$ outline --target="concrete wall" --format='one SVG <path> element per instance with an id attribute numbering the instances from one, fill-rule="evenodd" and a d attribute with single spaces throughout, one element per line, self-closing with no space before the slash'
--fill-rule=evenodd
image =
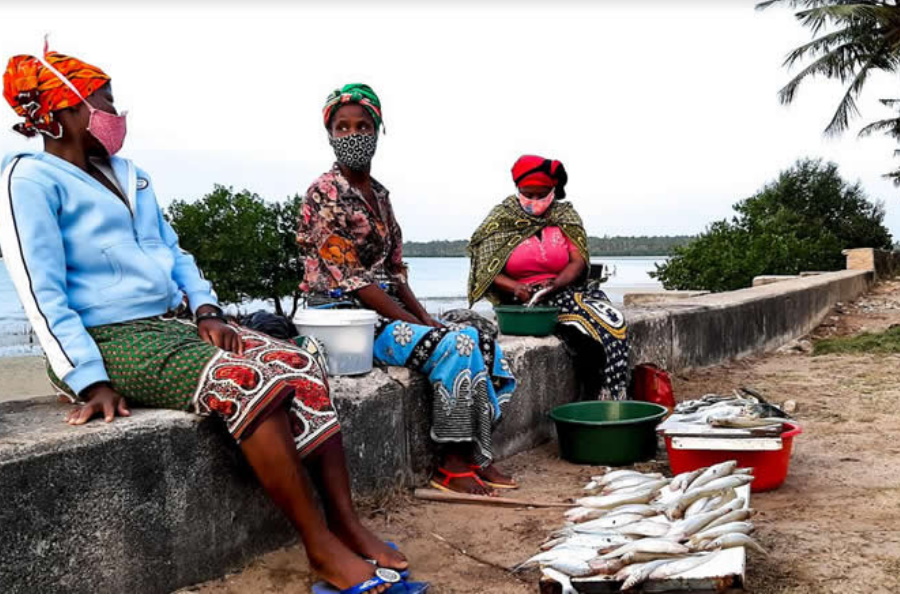
<path id="1" fill-rule="evenodd" d="M 136 410 L 134 415 L 109 425 L 96 422 L 75 429 L 62 423 L 67 407 L 47 399 L 0 403 L 0 592 L 163 592 L 213 578 L 295 538 L 289 526 L 260 490 L 240 455 L 217 422 L 168 411 Z M 674 301 L 658 309 L 629 312 L 633 362 L 653 361 L 670 369 L 707 365 L 777 346 L 812 329 L 835 302 L 852 300 L 871 285 L 871 272 L 847 271 L 781 282 L 757 288 Z M 355 488 L 360 494 L 420 482 L 431 467 L 432 447 L 428 437 L 428 387 L 424 377 L 394 368 L 355 378 L 336 378 L 333 385 Z M 555 338 L 503 338 L 502 342 L 521 383 L 495 436 L 497 455 L 507 456 L 549 440 L 553 430 L 546 411 L 575 397 L 575 379 L 566 351 Z"/>
<path id="2" fill-rule="evenodd" d="M 900 252 L 868 248 L 859 248 L 855 249 L 846 250 L 842 253 L 846 256 L 846 268 L 849 270 L 857 270 L 870 271 L 874 272 L 877 279 L 889 278 L 897 275 L 900 270 Z"/>

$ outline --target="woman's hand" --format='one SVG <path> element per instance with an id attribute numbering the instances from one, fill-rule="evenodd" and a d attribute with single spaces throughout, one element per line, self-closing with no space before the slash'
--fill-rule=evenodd
<path id="1" fill-rule="evenodd" d="M 223 350 L 239 355 L 243 353 L 244 349 L 243 341 L 235 329 L 224 322 L 217 319 L 204 319 L 198 325 L 198 332 L 201 339 Z"/>
<path id="2" fill-rule="evenodd" d="M 90 387 L 83 395 L 87 403 L 71 410 L 66 419 L 67 423 L 71 425 L 80 425 L 89 421 L 95 414 L 102 413 L 107 424 L 114 420 L 115 414 L 123 417 L 131 415 L 124 397 L 117 392 L 107 383 L 101 383 Z"/>
<path id="3" fill-rule="evenodd" d="M 524 304 L 530 301 L 534 291 L 532 286 L 519 283 L 512 289 L 512 293 L 515 298 Z"/>

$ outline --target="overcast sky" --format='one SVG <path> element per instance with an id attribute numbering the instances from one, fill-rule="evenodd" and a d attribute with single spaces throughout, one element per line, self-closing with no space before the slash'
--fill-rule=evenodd
<path id="1" fill-rule="evenodd" d="M 787 51 L 810 38 L 786 7 L 757 12 L 752 1 L 740 0 L 698 2 L 622 0 L 618 2 L 466 2 L 429 6 L 420 3 L 319 3 L 166 4 L 86 3 L 52 6 L 33 1 L 4 4 L 0 24 L 0 56 L 40 52 L 44 32 L 51 32 L 51 48 L 93 62 L 111 75 L 118 108 L 129 110 L 129 134 L 122 152 L 152 174 L 160 203 L 202 197 L 216 183 L 250 189 L 273 201 L 304 190 L 334 160 L 321 121 L 321 107 L 329 91 L 346 82 L 361 81 L 372 85 L 382 98 L 387 134 L 380 141 L 372 173 L 389 188 L 406 240 L 466 238 L 492 206 L 514 190 L 508 170 L 520 154 L 533 153 L 563 160 L 571 177 L 568 192 L 593 235 L 694 234 L 711 221 L 730 216 L 732 203 L 750 195 L 801 156 L 823 157 L 838 162 L 845 179 L 860 180 L 871 197 L 885 200 L 891 232 L 900 239 L 900 212 L 895 188 L 879 175 L 893 168 L 893 144 L 882 136 L 858 140 L 855 132 L 867 122 L 890 115 L 875 100 L 899 95 L 895 81 L 883 76 L 872 80 L 852 131 L 835 140 L 821 135 L 843 91 L 835 84 L 804 85 L 791 108 L 779 105 L 776 92 L 790 77 L 781 65 Z M 8 129 L 17 120 L 11 109 L 0 111 L 0 150 L 7 151 L 39 147 Z"/>

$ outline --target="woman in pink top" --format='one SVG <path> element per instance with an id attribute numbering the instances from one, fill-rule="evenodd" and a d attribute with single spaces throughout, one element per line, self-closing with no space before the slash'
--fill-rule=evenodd
<path id="1" fill-rule="evenodd" d="M 570 202 L 563 202 L 567 175 L 561 162 L 527 154 L 521 157 L 511 169 L 517 192 L 495 207 L 473 235 L 468 247 L 471 263 L 469 282 L 469 300 L 472 305 L 484 296 L 495 304 L 528 303 L 537 292 L 542 292 L 540 303 L 560 307 L 558 333 L 575 357 L 575 364 L 582 387 L 582 399 L 610 398 L 624 400 L 628 377 L 628 359 L 627 330 L 624 318 L 599 288 L 599 283 L 587 280 L 590 261 L 586 233 L 580 217 Z"/>

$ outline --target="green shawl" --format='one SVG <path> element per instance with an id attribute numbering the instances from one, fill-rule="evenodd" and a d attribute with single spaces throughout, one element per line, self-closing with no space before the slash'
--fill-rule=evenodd
<path id="1" fill-rule="evenodd" d="M 523 241 L 535 235 L 546 226 L 558 226 L 581 253 L 587 264 L 591 264 L 586 233 L 581 219 L 571 203 L 557 201 L 540 217 L 530 215 L 523 210 L 515 196 L 510 196 L 495 207 L 474 233 L 467 247 L 467 253 L 470 258 L 470 270 L 468 286 L 468 300 L 471 306 L 485 296 L 496 305 L 501 300 L 490 289 L 495 278 L 503 269 L 512 252 Z"/>

